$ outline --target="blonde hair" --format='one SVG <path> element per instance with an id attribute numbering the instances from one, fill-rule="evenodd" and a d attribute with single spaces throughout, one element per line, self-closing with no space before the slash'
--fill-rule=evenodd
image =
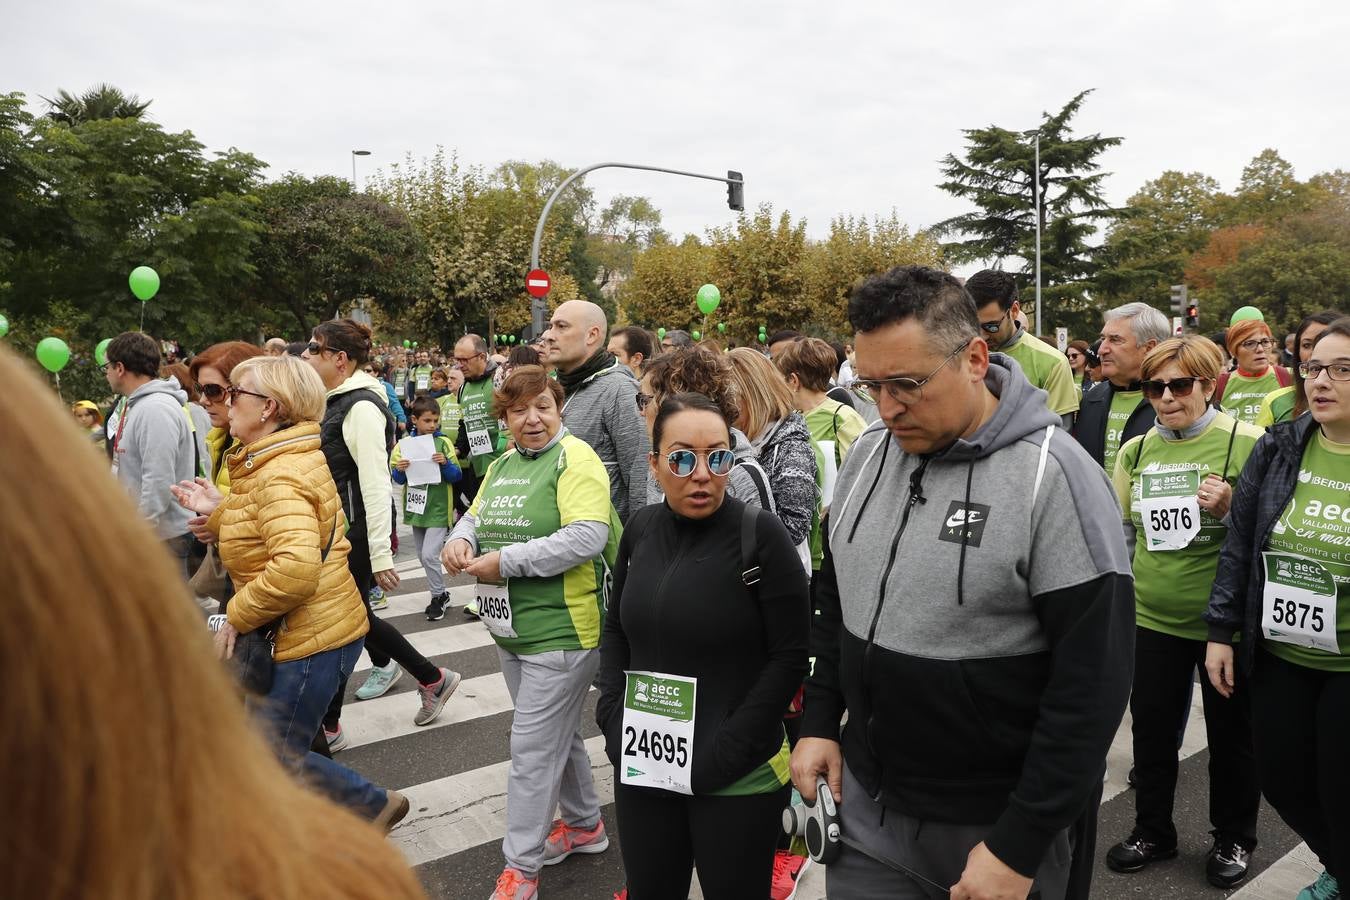
<path id="1" fill-rule="evenodd" d="M 231 383 L 237 386 L 245 375 L 252 373 L 259 390 L 277 403 L 283 420 L 292 424 L 322 420 L 326 402 L 326 389 L 321 379 L 312 367 L 301 359 L 285 355 L 276 357 L 260 356 L 247 359 L 235 366 L 229 376 Z"/>
<path id="2" fill-rule="evenodd" d="M 1161 369 L 1174 361 L 1185 375 L 1199 378 L 1212 382 L 1216 381 L 1223 367 L 1223 358 L 1217 346 L 1205 336 L 1187 335 L 1167 339 L 1158 345 L 1145 356 L 1141 365 L 1141 375 L 1144 380 L 1151 379 Z"/>
<path id="3" fill-rule="evenodd" d="M 35 900 L 96 896 L 104 900 L 237 900 L 265 896 L 272 900 L 301 900 L 321 896 L 415 898 L 424 896 L 403 857 L 372 827 L 304 785 L 282 766 L 246 714 L 238 692 L 214 655 L 200 614 L 159 540 L 97 455 L 86 452 L 88 437 L 24 362 L 0 345 L 0 380 L 14 389 L 0 393 L 0 432 L 6 436 L 6 452 L 0 455 L 0 502 L 5 510 L 31 510 L 28 517 L 6 516 L 0 523 L 0 578 L 8 590 L 0 658 L 23 662 L 22 677 L 13 678 L 0 693 L 0 756 L 7 815 L 22 827 L 10 828 L 0 848 L 5 895 Z"/>
<path id="4" fill-rule="evenodd" d="M 769 361 L 759 351 L 746 347 L 739 347 L 725 354 L 729 365 L 729 373 L 735 388 L 735 395 L 746 421 L 745 434 L 752 440 L 758 437 L 770 422 L 783 419 L 793 412 L 792 395 L 784 379 Z"/>

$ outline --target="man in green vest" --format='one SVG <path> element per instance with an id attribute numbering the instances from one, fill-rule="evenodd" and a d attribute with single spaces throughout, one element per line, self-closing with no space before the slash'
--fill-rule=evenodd
<path id="1" fill-rule="evenodd" d="M 419 349 L 416 353 L 414 367 L 409 371 L 405 392 L 408 399 L 412 400 L 417 394 L 430 391 L 431 376 L 434 369 L 430 361 L 430 355 L 428 351 Z"/>
<path id="2" fill-rule="evenodd" d="M 1047 402 L 1051 411 L 1060 416 L 1065 430 L 1071 429 L 1079 404 L 1079 394 L 1074 385 L 1073 373 L 1065 355 L 1030 335 L 1017 319 L 1021 309 L 1014 277 L 1009 273 L 996 270 L 983 270 L 970 277 L 965 284 L 977 307 L 981 332 L 991 350 L 1011 356 L 1019 365 L 1023 374 L 1032 385 L 1048 392 Z"/>
<path id="3" fill-rule="evenodd" d="M 467 334 L 456 343 L 454 349 L 454 366 L 463 373 L 464 383 L 458 393 L 458 402 L 462 416 L 456 437 L 456 450 L 459 460 L 467 462 L 459 489 L 455 492 L 455 508 L 463 514 L 476 495 L 480 481 L 489 466 L 504 450 L 507 436 L 499 430 L 499 421 L 492 413 L 493 377 L 497 366 L 489 358 L 489 349 L 484 339 L 477 334 Z"/>

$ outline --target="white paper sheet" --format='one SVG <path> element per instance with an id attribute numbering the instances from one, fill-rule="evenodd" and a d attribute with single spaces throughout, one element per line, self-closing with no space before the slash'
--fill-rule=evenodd
<path id="1" fill-rule="evenodd" d="M 440 466 L 431 460 L 432 455 L 436 452 L 434 436 L 430 435 L 409 436 L 400 440 L 399 445 L 403 458 L 409 460 L 410 464 L 405 473 L 409 485 L 437 484 L 442 482 Z"/>

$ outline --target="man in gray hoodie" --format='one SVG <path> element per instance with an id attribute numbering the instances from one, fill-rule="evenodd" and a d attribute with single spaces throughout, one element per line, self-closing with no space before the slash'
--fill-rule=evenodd
<path id="1" fill-rule="evenodd" d="M 106 350 L 105 376 L 111 389 L 127 400 L 112 438 L 113 464 L 118 480 L 127 488 L 142 515 L 149 521 L 181 566 L 185 578 L 190 577 L 189 558 L 192 542 L 187 523 L 193 514 L 176 503 L 168 488 L 184 480 L 192 480 L 198 473 L 198 446 L 185 405 L 188 397 L 175 381 L 157 379 L 161 361 L 159 344 L 146 334 L 129 332 L 112 339 Z"/>
<path id="2" fill-rule="evenodd" d="M 611 499 L 622 523 L 647 503 L 647 455 L 651 447 L 643 421 L 636 413 L 637 381 L 606 347 L 608 324 L 602 308 L 588 301 L 572 300 L 559 305 L 544 336 L 549 355 L 546 363 L 557 367 L 558 380 L 564 391 L 563 420 L 566 429 L 592 447 L 603 463 L 609 476 Z"/>
<path id="3" fill-rule="evenodd" d="M 1064 898 L 1070 887 L 1071 831 L 1101 785 L 1107 751 L 1123 715 L 1131 683 L 1134 606 L 1130 568 L 1107 480 L 1011 359 L 986 350 L 971 296 L 947 273 L 912 265 L 872 277 L 855 290 L 848 307 L 856 338 L 858 379 L 879 402 L 880 419 L 854 445 L 837 482 L 815 592 L 814 672 L 806 683 L 802 736 L 792 755 L 792 776 L 803 796 L 814 801 L 816 777 L 824 775 L 839 805 L 846 848 L 827 873 L 829 895 L 843 899 L 948 896 L 962 900 L 1029 896 Z"/>

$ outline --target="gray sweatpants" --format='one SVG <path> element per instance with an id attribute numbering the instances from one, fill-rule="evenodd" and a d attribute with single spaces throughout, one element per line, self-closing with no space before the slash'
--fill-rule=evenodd
<path id="1" fill-rule="evenodd" d="M 960 880 L 969 853 L 988 833 L 989 825 L 960 825 L 918 819 L 886 807 L 871 798 L 845 765 L 839 810 L 843 834 L 867 848 L 867 854 L 845 844 L 839 858 L 827 868 L 827 894 L 833 900 L 947 900 L 949 888 Z M 1045 900 L 1060 900 L 1064 897 L 1072 858 L 1067 829 L 1055 837 L 1036 875 L 1030 897 Z M 900 863 L 920 877 L 904 875 L 879 860 L 878 856 Z"/>
<path id="2" fill-rule="evenodd" d="M 447 527 L 424 528 L 413 525 L 412 530 L 417 553 L 428 580 L 428 590 L 433 598 L 445 592 L 445 588 L 440 553 L 449 532 Z"/>
<path id="3" fill-rule="evenodd" d="M 542 867 L 544 845 L 557 807 L 564 822 L 573 826 L 590 829 L 600 821 L 600 802 L 593 783 L 589 756 L 582 737 L 580 719 L 584 701 L 601 662 L 599 649 L 556 651 L 525 655 L 511 653 L 497 648 L 505 680 L 515 706 L 510 739 L 511 762 L 508 776 L 506 832 L 502 848 L 507 865 L 533 877 Z"/>

